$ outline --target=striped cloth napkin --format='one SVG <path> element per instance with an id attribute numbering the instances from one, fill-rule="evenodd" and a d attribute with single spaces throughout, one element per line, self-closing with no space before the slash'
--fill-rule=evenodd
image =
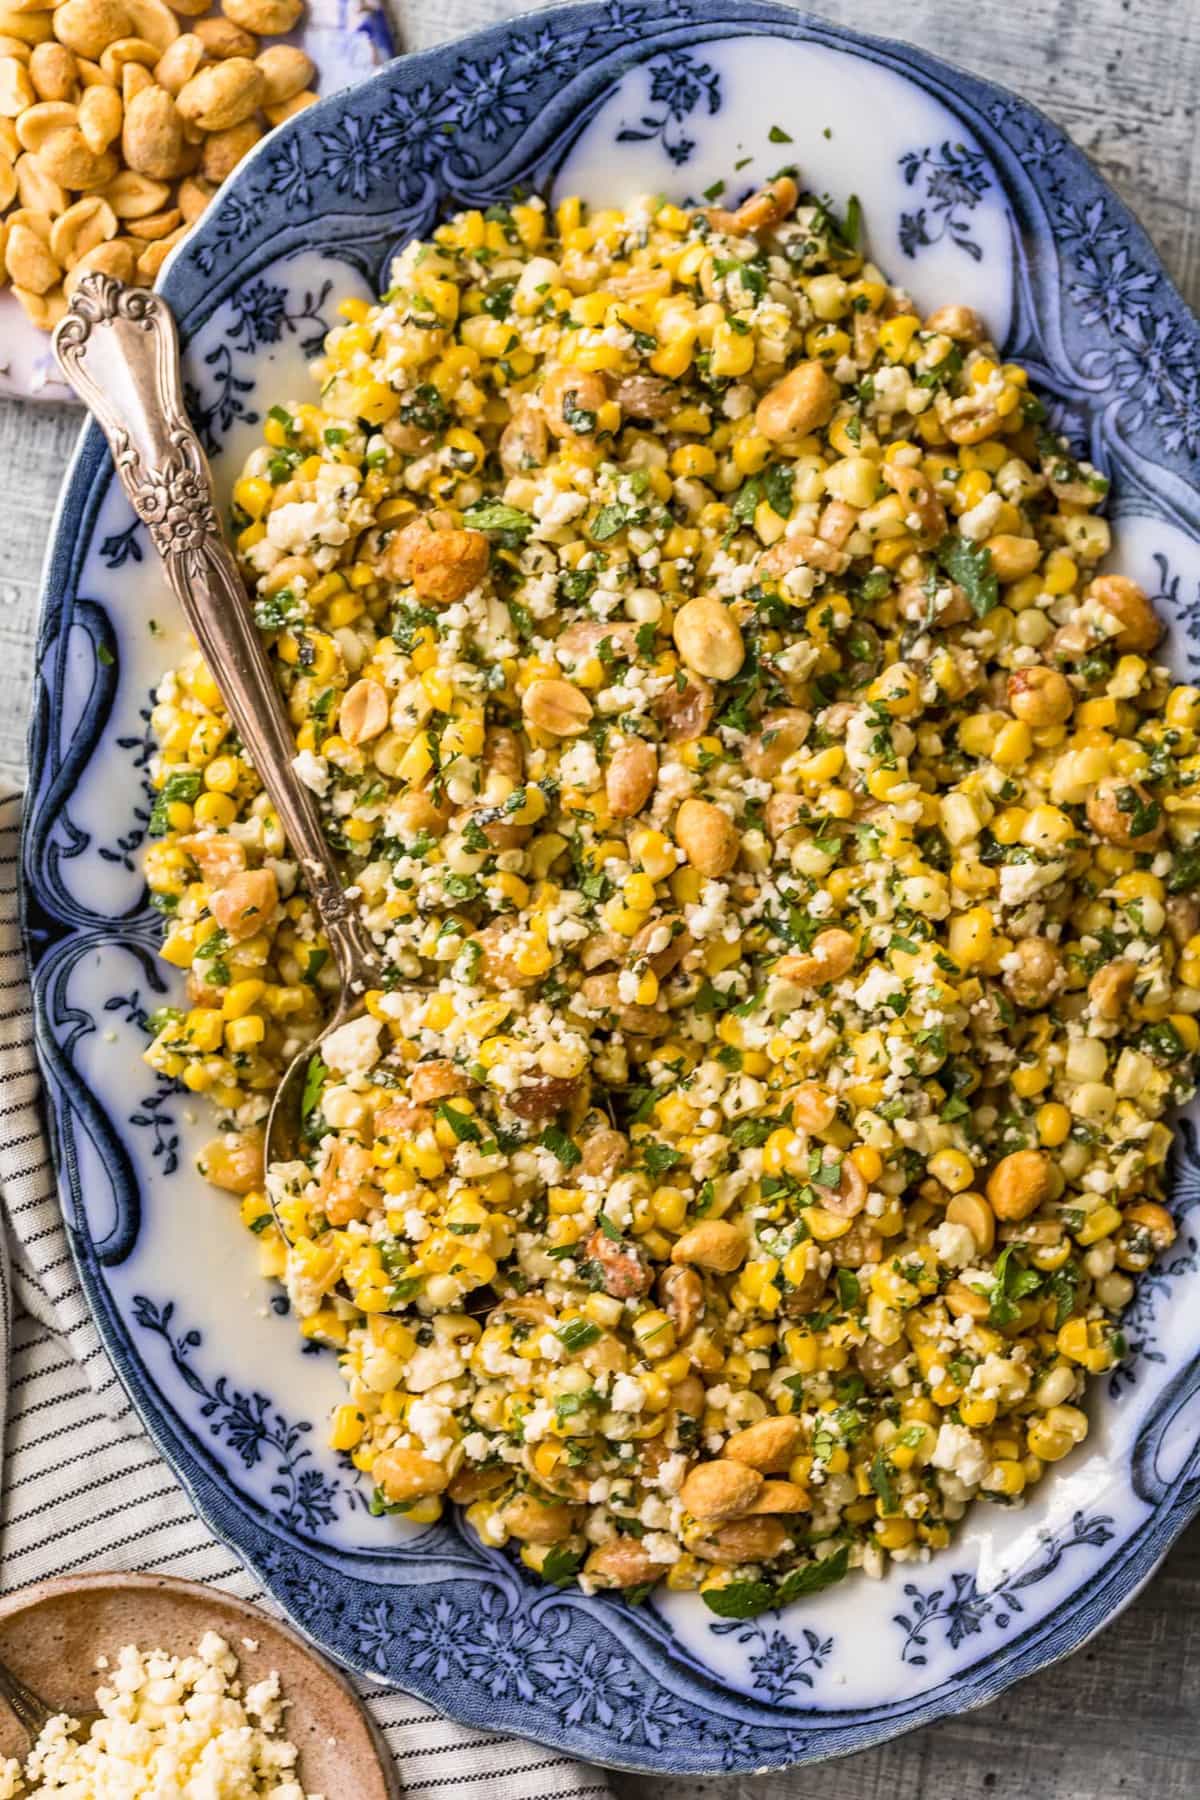
<path id="1" fill-rule="evenodd" d="M 0 1593 L 80 1569 L 142 1570 L 211 1583 L 274 1612 L 278 1609 L 232 1552 L 210 1534 L 140 1425 L 91 1321 L 63 1229 L 41 1118 L 28 986 L 18 924 L 18 843 L 21 797 L 10 789 L 0 793 L 0 1188 L 8 1232 L 0 1231 L 0 1371 L 7 1364 L 8 1380 L 0 1390 L 0 1431 L 3 1443 L 3 1508 L 0 1523 Z M 405 1793 L 417 1796 L 452 1791 L 455 1800 L 603 1800 L 611 1791 L 599 1772 L 528 1742 L 462 1728 L 399 1691 L 364 1682 L 358 1684 L 397 1761 Z"/>

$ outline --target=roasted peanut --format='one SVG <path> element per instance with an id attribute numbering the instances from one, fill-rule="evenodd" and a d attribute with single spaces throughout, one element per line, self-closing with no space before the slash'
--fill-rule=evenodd
<path id="1" fill-rule="evenodd" d="M 490 545 L 485 534 L 474 530 L 450 528 L 431 532 L 416 539 L 410 551 L 411 582 L 419 596 L 436 605 L 449 605 L 461 599 L 482 581 L 487 572 L 490 558 Z"/>
<path id="2" fill-rule="evenodd" d="M 178 228 L 182 221 L 182 214 L 178 208 L 170 208 L 161 213 L 150 215 L 144 219 L 128 222 L 127 231 L 129 236 L 141 242 L 153 242 L 168 236 Z"/>
<path id="3" fill-rule="evenodd" d="M 316 74 L 315 65 L 305 52 L 294 46 L 279 44 L 265 49 L 255 59 L 264 77 L 263 105 L 276 106 L 290 100 L 311 84 Z"/>
<path id="4" fill-rule="evenodd" d="M 16 133 L 19 145 L 27 152 L 36 152 L 53 131 L 69 127 L 78 121 L 78 108 L 67 102 L 41 101 L 27 109 L 16 122 Z"/>
<path id="5" fill-rule="evenodd" d="M 1097 970 L 1088 984 L 1088 997 L 1092 1008 L 1098 1017 L 1110 1021 L 1118 1018 L 1132 993 L 1137 979 L 1137 964 L 1123 958 L 1118 958 Z"/>
<path id="6" fill-rule="evenodd" d="M 298 22 L 303 10 L 302 0 L 222 0 L 221 10 L 229 20 L 247 30 L 260 35 L 281 36 L 292 30 Z"/>
<path id="7" fill-rule="evenodd" d="M 987 1197 L 997 1218 L 1005 1222 L 1020 1221 L 1030 1216 L 1051 1194 L 1050 1166 L 1048 1159 L 1041 1151 L 1021 1150 L 1008 1155 L 997 1164 L 987 1182 Z"/>
<path id="8" fill-rule="evenodd" d="M 134 34 L 132 15 L 122 0 L 65 0 L 52 11 L 53 32 L 58 41 L 80 56 L 96 60 L 113 41 Z"/>
<path id="9" fill-rule="evenodd" d="M 747 1256 L 748 1242 L 744 1229 L 724 1219 L 702 1220 L 680 1236 L 671 1250 L 671 1262 L 677 1265 L 691 1264 L 721 1273 L 730 1273 L 739 1268 Z"/>
<path id="10" fill-rule="evenodd" d="M 723 1456 L 744 1463 L 767 1476 L 785 1471 L 799 1448 L 804 1432 L 798 1416 L 780 1415 L 763 1419 L 733 1434 L 723 1446 Z"/>
<path id="11" fill-rule="evenodd" d="M 89 148 L 98 154 L 106 150 L 121 135 L 123 115 L 122 101 L 114 90 L 101 85 L 85 89 L 79 104 L 78 115 L 79 128 Z"/>
<path id="12" fill-rule="evenodd" d="M 745 1513 L 757 1497 L 763 1486 L 763 1476 L 756 1470 L 734 1460 L 718 1459 L 699 1464 L 690 1471 L 680 1488 L 680 1497 L 686 1509 L 701 1521 L 729 1519 Z"/>
<path id="13" fill-rule="evenodd" d="M 808 1490 L 789 1479 L 767 1479 L 757 1497 L 748 1510 L 748 1519 L 769 1515 L 792 1515 L 810 1509 L 811 1501 Z M 893 1354 L 895 1347 L 887 1347 Z"/>
<path id="14" fill-rule="evenodd" d="M 37 150 L 35 160 L 40 171 L 66 188 L 85 191 L 100 188 L 112 180 L 117 171 L 117 159 L 110 150 L 98 154 L 91 149 L 77 126 L 69 126 L 50 133 Z"/>
<path id="15" fill-rule="evenodd" d="M 729 872 L 736 863 L 741 848 L 738 829 L 728 815 L 716 804 L 689 797 L 682 803 L 675 818 L 674 835 L 690 864 L 706 877 L 719 877 Z"/>
<path id="16" fill-rule="evenodd" d="M 74 54 L 55 40 L 33 46 L 29 61 L 29 76 L 39 98 L 43 100 L 71 100 L 75 95 L 78 79 L 78 67 Z"/>
<path id="17" fill-rule="evenodd" d="M 977 313 L 969 307 L 959 304 L 952 304 L 941 307 L 928 316 L 924 323 L 924 331 L 946 336 L 957 342 L 975 345 L 983 341 L 985 334 L 984 326 Z"/>
<path id="18" fill-rule="evenodd" d="M 928 477 L 919 469 L 892 462 L 882 464 L 881 472 L 883 480 L 900 498 L 905 508 L 906 522 L 928 543 L 935 543 L 945 534 L 947 521 L 945 511 Z"/>
<path id="19" fill-rule="evenodd" d="M 721 209 L 714 209 L 708 214 L 715 227 L 739 235 L 748 235 L 773 229 L 795 209 L 798 197 L 798 188 L 790 176 L 779 176 L 752 195 L 731 213 Z"/>
<path id="20" fill-rule="evenodd" d="M 548 445 L 548 433 L 544 416 L 527 395 L 514 404 L 511 417 L 500 436 L 498 451 L 501 466 L 508 475 L 539 468 L 545 463 Z"/>
<path id="21" fill-rule="evenodd" d="M 698 596 L 685 602 L 676 615 L 673 625 L 674 641 L 687 667 L 703 677 L 714 680 L 730 681 L 741 668 L 745 658 L 745 647 L 741 631 L 729 608 L 720 600 L 711 596 Z"/>
<path id="22" fill-rule="evenodd" d="M 183 119 L 196 125 L 206 132 L 224 131 L 252 117 L 262 100 L 265 88 L 265 79 L 260 68 L 246 57 L 235 56 L 209 67 L 202 67 L 180 91 L 176 104 Z"/>
<path id="23" fill-rule="evenodd" d="M 26 225 L 18 222 L 9 229 L 5 250 L 5 265 L 11 282 L 37 295 L 43 295 L 60 283 L 61 271 L 51 251 L 38 235 Z"/>
<path id="24" fill-rule="evenodd" d="M 673 684 L 655 700 L 652 710 L 662 726 L 665 737 L 670 742 L 690 742 L 701 736 L 707 729 L 715 708 L 715 696 L 711 685 L 701 677 L 691 676 L 681 691 Z"/>
<path id="25" fill-rule="evenodd" d="M 52 218 L 65 210 L 69 203 L 69 197 L 65 188 L 45 173 L 33 155 L 26 153 L 19 157 L 13 167 L 21 209 L 31 214 Z M 14 216 L 10 215 L 9 224 L 18 222 Z"/>
<path id="26" fill-rule="evenodd" d="M 576 736 L 585 730 L 592 716 L 591 703 L 581 689 L 568 682 L 554 678 L 539 678 L 532 682 L 522 697 L 522 713 L 528 725 L 556 737 Z"/>
<path id="27" fill-rule="evenodd" d="M 202 1150 L 198 1159 L 200 1170 L 206 1180 L 227 1192 L 243 1195 L 262 1185 L 264 1178 L 264 1143 L 261 1131 L 227 1132 L 209 1141 Z"/>
<path id="28" fill-rule="evenodd" d="M 190 32 L 176 38 L 161 55 L 153 70 L 154 80 L 174 98 L 198 70 L 205 55 L 205 45 L 196 33 Z"/>
<path id="29" fill-rule="evenodd" d="M 156 49 L 159 55 L 164 53 L 180 34 L 180 27 L 171 9 L 165 4 L 165 0 L 123 0 L 131 17 L 133 34 Z"/>
<path id="30" fill-rule="evenodd" d="M 685 1266 L 676 1266 L 662 1271 L 658 1279 L 657 1291 L 664 1310 L 675 1326 L 678 1339 L 686 1338 L 704 1314 L 704 1291 L 702 1282 L 693 1269 Z"/>
<path id="31" fill-rule="evenodd" d="M 782 442 L 802 437 L 828 423 L 840 391 L 820 362 L 806 361 L 797 365 L 762 397 L 756 409 L 756 422 L 759 432 L 773 442 Z"/>
<path id="32" fill-rule="evenodd" d="M 658 758 L 654 747 L 641 738 L 629 738 L 617 746 L 609 762 L 605 777 L 606 795 L 613 817 L 622 819 L 635 816 L 646 805 L 654 791 L 658 772 Z"/>
<path id="33" fill-rule="evenodd" d="M 160 54 L 156 46 L 149 41 L 138 37 L 122 38 L 106 47 L 100 58 L 101 72 L 109 78 L 107 83 L 100 83 L 95 85 L 121 85 L 123 98 L 126 70 L 136 68 L 144 72 L 138 79 L 143 86 L 151 78 L 150 74 Z"/>
<path id="34" fill-rule="evenodd" d="M 847 554 L 822 537 L 795 531 L 784 536 L 760 557 L 759 566 L 764 573 L 778 579 L 784 577 L 793 567 L 804 566 L 832 574 L 844 573 L 851 560 Z"/>
<path id="35" fill-rule="evenodd" d="M 980 1254 L 988 1254 L 993 1247 L 995 1239 L 995 1216 L 988 1202 L 979 1194 L 972 1192 L 965 1192 L 954 1195 L 946 1207 L 946 1217 L 950 1222 L 964 1225 L 971 1233 Z"/>
<path id="36" fill-rule="evenodd" d="M 1112 778 L 1101 782 L 1089 793 L 1086 803 L 1087 820 L 1097 835 L 1121 847 L 1145 851 L 1153 848 L 1162 837 L 1166 823 L 1162 805 L 1137 781 Z"/>
<path id="37" fill-rule="evenodd" d="M 214 184 L 202 178 L 192 176 L 181 182 L 177 194 L 178 203 L 185 222 L 190 225 L 203 214 L 215 190 Z"/>
<path id="38" fill-rule="evenodd" d="M 1095 578 L 1086 588 L 1086 596 L 1094 600 L 1120 622 L 1120 631 L 1109 641 L 1121 652 L 1137 653 L 1153 650 L 1161 639 L 1163 628 L 1144 590 L 1136 583 L 1128 578 L 1116 575 L 1103 575 Z"/>
<path id="39" fill-rule="evenodd" d="M 630 1150 L 629 1142 L 624 1134 L 606 1126 L 602 1126 L 587 1135 L 583 1142 L 581 1168 L 585 1174 L 611 1177 L 628 1162 Z"/>
<path id="40" fill-rule="evenodd" d="M 545 417 L 550 430 L 556 437 L 586 436 L 594 434 L 597 427 L 597 413 L 607 400 L 607 389 L 599 374 L 578 370 L 573 366 L 551 370 L 540 391 Z"/>
<path id="41" fill-rule="evenodd" d="M 642 420 L 659 420 L 668 416 L 676 404 L 670 384 L 656 376 L 639 373 L 623 377 L 617 384 L 614 395 L 625 417 Z"/>
<path id="42" fill-rule="evenodd" d="M 694 1554 L 703 1560 L 730 1565 L 770 1561 L 781 1554 L 791 1540 L 787 1528 L 776 1518 L 746 1517 L 731 1521 L 695 1543 Z"/>
<path id="43" fill-rule="evenodd" d="M 264 134 L 256 119 L 251 118 L 226 130 L 214 133 L 207 137 L 202 148 L 201 171 L 203 178 L 218 186 L 233 171 Z"/>
<path id="44" fill-rule="evenodd" d="M 135 259 L 132 247 L 128 241 L 119 238 L 101 244 L 79 257 L 64 278 L 64 289 L 69 299 L 78 282 L 88 273 L 95 272 L 107 274 L 122 282 L 132 282 L 135 272 Z"/>
<path id="45" fill-rule="evenodd" d="M 50 250 L 62 269 L 71 269 L 79 259 L 93 249 L 117 235 L 118 223 L 110 205 L 101 196 L 93 195 L 77 201 L 55 221 L 51 229 Z"/>
<path id="46" fill-rule="evenodd" d="M 203 46 L 205 53 L 215 60 L 225 60 L 232 57 L 255 58 L 259 52 L 259 43 L 256 35 L 244 29 L 227 18 L 214 17 L 201 20 L 193 29 Z"/>
<path id="47" fill-rule="evenodd" d="M 373 1481 L 393 1505 L 440 1493 L 445 1489 L 449 1478 L 447 1472 L 437 1463 L 412 1450 L 392 1447 L 381 1452 L 375 1457 L 371 1471 Z"/>
<path id="48" fill-rule="evenodd" d="M 1034 664 L 1016 670 L 1008 677 L 1008 699 L 1015 717 L 1036 728 L 1065 723 L 1073 711 L 1074 697 L 1069 683 L 1062 674 L 1043 665 Z"/>
<path id="49" fill-rule="evenodd" d="M 338 717 L 340 734 L 352 745 L 358 745 L 378 736 L 387 728 L 389 717 L 389 702 L 387 692 L 380 682 L 365 679 L 354 682 L 341 699 Z"/>
<path id="50" fill-rule="evenodd" d="M 150 86 L 133 99 L 126 112 L 122 134 L 122 147 L 125 160 L 130 168 L 149 177 L 163 179 L 179 174 L 186 161 L 187 153 L 183 131 L 183 119 L 176 102 L 168 92 L 156 86 Z"/>
<path id="51" fill-rule="evenodd" d="M 784 955 L 775 963 L 775 973 L 796 987 L 811 988 L 842 979 L 852 968 L 856 953 L 856 942 L 851 934 L 834 926 L 819 933 L 813 941 L 810 952 Z"/>
<path id="52" fill-rule="evenodd" d="M 163 210 L 170 196 L 169 187 L 135 171 L 124 168 L 102 191 L 102 196 L 108 203 L 119 220 L 137 219 Z"/>
<path id="53" fill-rule="evenodd" d="M 12 118 L 18 118 L 35 103 L 37 97 L 29 72 L 23 62 L 12 56 L 0 57 L 0 115 Z"/>
<path id="54" fill-rule="evenodd" d="M 226 885 L 211 896 L 210 909 L 214 917 L 233 943 L 240 942 L 264 927 L 274 915 L 278 899 L 276 877 L 271 869 L 256 869 L 238 874 Z"/>
<path id="55" fill-rule="evenodd" d="M 1055 945 L 1046 938 L 1030 936 L 1019 939 L 1012 948 L 1016 966 L 1005 970 L 1003 981 L 1005 990 L 1016 1003 L 1025 1008 L 1041 1007 L 1061 983 L 1063 976 L 1062 962 Z"/>
<path id="56" fill-rule="evenodd" d="M 657 1579 L 663 1573 L 664 1565 L 653 1561 L 641 1542 L 629 1537 L 617 1537 L 592 1551 L 584 1566 L 585 1572 L 597 1586 L 603 1589 L 620 1589 L 639 1586 Z"/>
<path id="57" fill-rule="evenodd" d="M 168 255 L 186 233 L 186 227 L 180 227 L 149 244 L 137 257 L 135 268 L 137 280 L 144 285 L 150 285 L 156 278 Z"/>
<path id="58" fill-rule="evenodd" d="M 278 126 L 298 113 L 316 103 L 319 97 L 312 89 L 306 89 L 284 102 L 277 104 L 265 104 L 263 109 L 268 122 L 273 126 Z"/>
<path id="59" fill-rule="evenodd" d="M 778 774 L 789 758 L 802 748 L 811 726 L 811 717 L 807 712 L 793 708 L 764 713 L 759 730 L 748 741 L 744 750 L 746 766 L 755 778 L 769 780 Z"/>
<path id="60" fill-rule="evenodd" d="M 501 1510 L 500 1517 L 510 1535 L 525 1543 L 548 1546 L 561 1542 L 573 1533 L 578 1516 L 572 1509 L 558 1501 L 547 1501 L 531 1493 L 515 1495 Z"/>

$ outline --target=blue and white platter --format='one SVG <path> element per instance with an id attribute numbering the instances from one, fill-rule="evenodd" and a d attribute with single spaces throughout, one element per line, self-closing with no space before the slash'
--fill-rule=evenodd
<path id="1" fill-rule="evenodd" d="M 264 1290 L 235 1207 L 193 1173 L 192 1155 L 209 1128 L 193 1100 L 145 1070 L 143 1015 L 175 995 L 175 976 L 160 964 L 139 861 L 147 820 L 148 696 L 183 640 L 144 533 L 118 489 L 99 430 L 87 427 L 69 476 L 48 562 L 23 861 L 40 1046 L 65 1212 L 84 1283 L 110 1352 L 154 1437 L 210 1525 L 240 1553 L 303 1631 L 346 1666 L 404 1687 L 473 1726 L 527 1735 L 603 1763 L 660 1772 L 753 1771 L 839 1755 L 981 1702 L 1079 1646 L 1129 1599 L 1200 1504 L 1200 1159 L 1193 1125 L 1184 1121 L 1173 1179 L 1180 1234 L 1167 1260 L 1145 1279 L 1127 1318 L 1128 1360 L 1093 1397 L 1093 1435 L 1022 1508 L 978 1507 L 950 1549 L 874 1584 L 863 1577 L 749 1622 L 717 1620 L 696 1596 L 670 1595 L 640 1605 L 547 1588 L 451 1520 L 423 1530 L 371 1515 L 346 1460 L 323 1448 L 325 1417 L 341 1386 L 331 1359 L 304 1351 L 282 1295 Z M 978 308 L 1007 350 L 1030 365 L 1061 429 L 1112 477 L 1118 565 L 1153 592 L 1171 628 L 1167 655 L 1183 679 L 1200 668 L 1200 334 L 1139 227 L 1058 129 L 1018 99 L 903 45 L 864 38 L 759 0 L 613 0 L 538 13 L 392 65 L 285 126 L 248 160 L 171 264 L 162 283 L 182 322 L 189 404 L 226 490 L 271 403 L 307 395 L 304 368 L 343 295 L 374 292 L 395 248 L 451 207 L 489 205 L 524 187 L 611 202 L 649 191 L 694 198 L 721 177 L 749 188 L 787 162 L 840 205 L 860 196 L 871 255 L 928 307 L 957 298 Z"/>

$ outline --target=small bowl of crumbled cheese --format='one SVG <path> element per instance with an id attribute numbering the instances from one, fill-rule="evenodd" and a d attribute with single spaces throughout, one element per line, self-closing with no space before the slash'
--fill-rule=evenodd
<path id="1" fill-rule="evenodd" d="M 13 1715 L 0 1706 L 0 1800 L 39 1800 L 52 1795 L 73 1800 L 157 1800 L 168 1793 L 182 1800 L 345 1800 L 398 1800 L 399 1784 L 385 1744 L 348 1683 L 289 1629 L 242 1601 L 198 1584 L 152 1575 L 102 1574 L 63 1578 L 21 1591 L 0 1602 L 0 1659 L 55 1711 L 32 1747 Z"/>

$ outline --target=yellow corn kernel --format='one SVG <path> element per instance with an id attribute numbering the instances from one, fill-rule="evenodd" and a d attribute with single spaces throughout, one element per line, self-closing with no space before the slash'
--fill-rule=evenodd
<path id="1" fill-rule="evenodd" d="M 963 968 L 970 968 L 986 960 L 991 951 L 994 937 L 992 912 L 985 904 L 951 918 L 948 934 L 948 946 L 950 957 Z"/>
<path id="2" fill-rule="evenodd" d="M 242 478 L 235 483 L 233 491 L 233 504 L 254 521 L 259 520 L 270 508 L 274 493 L 271 483 L 263 477 L 247 477 Z"/>
<path id="3" fill-rule="evenodd" d="M 934 1154 L 927 1163 L 928 1172 L 953 1194 L 965 1191 L 971 1187 L 975 1174 L 974 1166 L 970 1158 L 962 1151 L 955 1149 L 944 1149 Z"/>
<path id="4" fill-rule="evenodd" d="M 365 1419 L 357 1407 L 347 1403 L 337 1407 L 333 1413 L 329 1438 L 329 1447 L 336 1451 L 349 1451 L 355 1449 L 361 1440 L 365 1429 Z"/>
<path id="5" fill-rule="evenodd" d="M 902 361 L 919 327 L 919 318 L 909 314 L 902 314 L 881 324 L 879 334 L 880 346 L 891 362 Z"/>
<path id="6" fill-rule="evenodd" d="M 189 1046 L 202 1052 L 215 1052 L 221 1047 L 223 1024 L 221 1011 L 210 1008 L 194 1008 L 186 1016 L 184 1023 L 185 1036 Z"/>
<path id="7" fill-rule="evenodd" d="M 911 1544 L 916 1534 L 916 1523 L 907 1517 L 894 1517 L 882 1521 L 875 1532 L 875 1540 L 886 1550 L 896 1550 L 905 1548 Z"/>
<path id="8" fill-rule="evenodd" d="M 1014 720 L 1002 727 L 995 739 L 991 752 L 992 761 L 1004 768 L 1015 768 L 1028 761 L 1033 751 L 1033 737 L 1029 727 L 1023 720 Z"/>
<path id="9" fill-rule="evenodd" d="M 694 478 L 702 480 L 714 473 L 717 465 L 716 456 L 706 444 L 688 444 L 680 447 L 671 454 L 669 465 L 672 474 L 684 478 Z"/>
<path id="10" fill-rule="evenodd" d="M 259 1015 L 249 1015 L 228 1022 L 224 1029 L 225 1044 L 231 1052 L 244 1052 L 256 1048 L 265 1038 L 265 1021 Z"/>
<path id="11" fill-rule="evenodd" d="M 1110 1236 L 1121 1226 L 1121 1215 L 1118 1209 L 1111 1205 L 1103 1205 L 1088 1214 L 1079 1230 L 1074 1234 L 1077 1242 L 1083 1245 L 1090 1245 Z"/>
<path id="12" fill-rule="evenodd" d="M 1027 1483 L 1027 1475 L 1022 1463 L 1014 1459 L 1005 1458 L 994 1463 L 983 1482 L 984 1493 L 994 1493 L 1009 1497 L 1016 1497 L 1022 1493 Z"/>

